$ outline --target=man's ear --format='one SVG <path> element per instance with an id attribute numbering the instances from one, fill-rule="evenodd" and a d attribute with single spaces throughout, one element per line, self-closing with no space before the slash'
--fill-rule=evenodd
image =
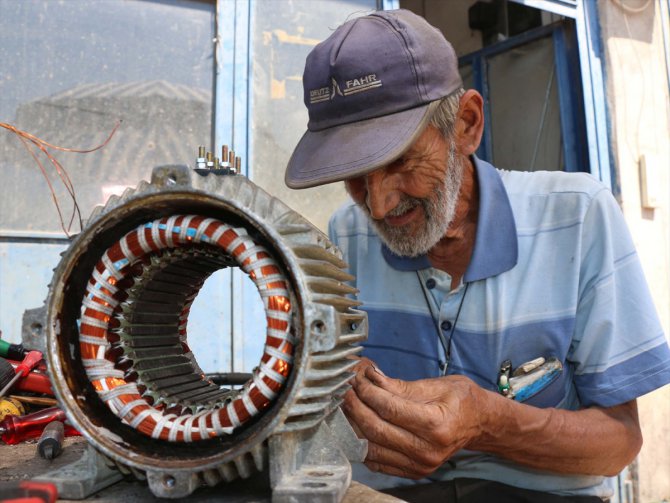
<path id="1" fill-rule="evenodd" d="M 475 90 L 471 89 L 466 91 L 460 99 L 459 108 L 456 121 L 456 143 L 459 150 L 462 155 L 467 156 L 474 154 L 480 144 L 484 126 L 483 97 Z"/>

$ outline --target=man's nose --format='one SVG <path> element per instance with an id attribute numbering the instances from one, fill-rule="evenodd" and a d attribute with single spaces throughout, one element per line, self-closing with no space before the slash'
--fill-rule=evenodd
<path id="1" fill-rule="evenodd" d="M 371 217 L 375 219 L 381 219 L 398 204 L 398 198 L 396 192 L 393 187 L 393 182 L 392 177 L 388 176 L 381 169 L 368 174 L 365 179 L 366 183 L 366 204 L 370 212 Z"/>

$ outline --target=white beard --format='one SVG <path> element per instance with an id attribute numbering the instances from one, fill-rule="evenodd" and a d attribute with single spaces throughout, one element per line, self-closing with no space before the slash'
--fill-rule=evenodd
<path id="1" fill-rule="evenodd" d="M 422 206 L 425 218 L 424 225 L 411 236 L 405 226 L 389 226 L 382 220 L 369 219 L 373 226 L 386 246 L 396 255 L 408 257 L 416 257 L 425 254 L 444 237 L 454 217 L 463 175 L 463 164 L 456 162 L 456 146 L 452 139 L 449 142 L 446 173 L 442 184 L 437 187 L 432 197 L 426 198 L 417 198 L 409 196 L 404 196 L 396 207 L 388 213 L 388 216 L 400 216 L 418 205 Z M 370 218 L 369 210 L 366 205 L 361 206 Z"/>

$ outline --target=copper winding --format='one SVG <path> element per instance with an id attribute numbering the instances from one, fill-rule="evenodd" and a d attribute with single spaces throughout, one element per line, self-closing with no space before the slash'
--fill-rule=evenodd
<path id="1" fill-rule="evenodd" d="M 277 263 L 266 249 L 254 241 L 243 228 L 236 228 L 215 219 L 192 215 L 175 215 L 141 225 L 108 248 L 97 263 L 89 280 L 82 305 L 79 329 L 81 356 L 88 378 L 100 397 L 119 418 L 145 435 L 174 442 L 190 442 L 229 434 L 268 407 L 284 385 L 292 367 L 295 342 L 291 324 L 292 313 L 287 280 Z M 220 254 L 228 257 L 247 273 L 257 287 L 265 307 L 267 323 L 266 343 L 260 363 L 241 390 L 228 394 L 226 400 L 221 400 L 222 393 L 203 390 L 203 397 L 214 397 L 205 406 L 171 407 L 169 400 L 156 401 L 133 376 L 132 350 L 129 358 L 115 351 L 119 339 L 120 323 L 136 278 L 154 262 L 180 260 L 179 250 L 191 260 L 199 247 L 218 249 Z M 190 354 L 186 341 L 186 323 L 191 303 L 199 287 L 195 287 L 184 298 L 182 311 L 178 313 L 178 332 L 181 356 Z M 217 260 L 210 260 L 210 267 L 217 268 Z"/>

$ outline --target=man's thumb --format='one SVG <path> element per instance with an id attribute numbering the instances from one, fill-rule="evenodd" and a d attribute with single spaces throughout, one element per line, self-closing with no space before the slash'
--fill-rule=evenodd
<path id="1" fill-rule="evenodd" d="M 396 395 L 405 396 L 408 390 L 405 381 L 398 379 L 388 378 L 377 366 L 371 366 L 367 368 L 365 373 L 366 377 L 376 385 Z"/>

